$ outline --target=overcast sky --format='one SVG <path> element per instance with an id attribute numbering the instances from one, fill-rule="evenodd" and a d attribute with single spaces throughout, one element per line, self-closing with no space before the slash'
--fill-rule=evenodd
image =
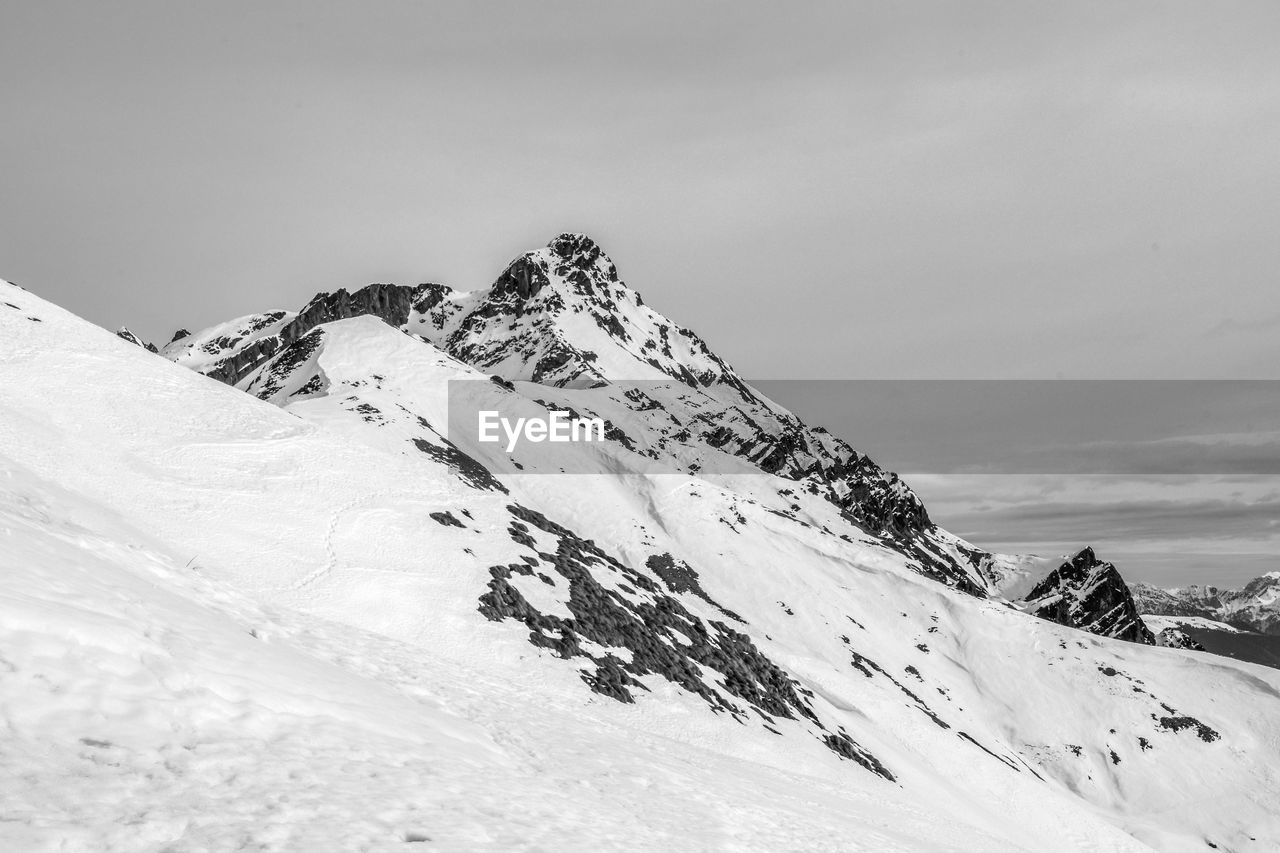
<path id="1" fill-rule="evenodd" d="M 790 381 L 757 382 L 762 391 L 814 422 L 837 425 L 837 431 L 878 462 L 900 473 L 925 502 L 934 521 L 972 542 L 1003 553 L 1066 554 L 1088 545 L 1119 566 L 1126 578 L 1169 586 L 1201 583 L 1235 587 L 1265 572 L 1280 570 L 1280 381 L 1172 380 L 1092 381 Z"/>
<path id="2" fill-rule="evenodd" d="M 1007 3 L 217 2 L 0 2 L 0 274 L 111 329 L 125 323 L 152 340 L 270 307 L 299 307 L 315 292 L 379 281 L 438 281 L 465 289 L 488 285 L 510 258 L 566 229 L 592 233 L 652 306 L 698 331 L 746 376 L 784 378 L 1276 378 L 1280 355 L 1280 3 Z"/>

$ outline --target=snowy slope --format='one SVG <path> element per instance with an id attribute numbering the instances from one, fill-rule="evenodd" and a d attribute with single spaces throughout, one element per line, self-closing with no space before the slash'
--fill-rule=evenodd
<path id="1" fill-rule="evenodd" d="M 1228 633 L 1241 633 L 1241 630 L 1230 625 L 1201 617 L 1143 615 L 1143 620 L 1150 630 L 1157 633 L 1171 627 L 1176 628 L 1192 627 L 1201 629 L 1221 631 Z"/>
<path id="2" fill-rule="evenodd" d="M 166 358 L 222 381 L 233 378 L 242 365 L 254 359 L 260 354 L 274 349 L 276 339 L 296 315 L 291 312 L 277 310 L 238 318 L 192 335 L 182 333 L 158 352 Z"/>
<path id="3" fill-rule="evenodd" d="M 307 355 L 277 371 L 276 406 L 177 367 L 7 285 L 0 285 L 0 356 L 3 540 L 5 614 L 42 614 L 4 619 L 8 664 L 0 669 L 15 752 L 0 771 L 5 798 L 22 796 L 19 820 L 0 824 L 16 845 L 97 849 L 195 849 L 232 837 L 270 849 L 387 849 L 422 834 L 444 848 L 1059 850 L 1201 849 L 1270 850 L 1280 841 L 1274 766 L 1280 750 L 1280 672 L 1093 637 L 930 580 L 895 539 L 864 529 L 823 496 L 806 496 L 784 475 L 647 473 L 623 444 L 583 448 L 572 475 L 503 473 L 493 447 L 446 442 L 447 381 L 471 377 L 478 388 L 532 408 L 537 402 L 373 316 L 325 321 Z M 117 815 L 131 808 L 157 826 L 155 839 L 131 835 Z M 137 769 L 160 760 L 168 776 L 139 785 Z M 283 351 L 243 380 L 252 383 L 282 366 Z M 58 794 L 92 768 L 83 797 Z"/>
<path id="4" fill-rule="evenodd" d="M 505 499 L 454 477 L 448 465 L 368 451 L 249 397 L 165 363 L 5 284 L 0 286 L 18 313 L 1 315 L 6 346 L 0 358 L 3 483 L 3 718 L 9 731 L 0 778 L 7 813 L 0 837 L 5 850 L 222 850 L 229 843 L 279 850 L 379 850 L 426 838 L 445 849 L 657 849 L 743 846 L 753 849 L 1028 849 L 1030 835 L 989 815 L 956 813 L 956 803 L 926 804 L 805 738 L 786 746 L 737 743 L 739 727 L 677 692 L 628 714 L 614 701 L 593 700 L 574 673 L 486 620 L 475 608 L 491 562 L 512 555 L 486 515 L 505 514 Z M 468 529 L 438 523 L 429 513 L 444 510 L 470 520 Z"/>

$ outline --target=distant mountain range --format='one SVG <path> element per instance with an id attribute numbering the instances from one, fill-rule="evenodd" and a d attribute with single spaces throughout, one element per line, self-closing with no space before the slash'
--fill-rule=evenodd
<path id="1" fill-rule="evenodd" d="M 1130 584 L 1130 590 L 1139 612 L 1143 614 L 1205 618 L 1260 634 L 1280 635 L 1280 572 L 1270 572 L 1252 580 L 1239 589 L 1221 588 L 1214 586 L 1191 585 L 1179 588 L 1164 589 L 1145 583 Z"/>

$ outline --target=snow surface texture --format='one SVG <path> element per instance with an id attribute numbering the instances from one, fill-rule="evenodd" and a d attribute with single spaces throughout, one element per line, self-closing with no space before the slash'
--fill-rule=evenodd
<path id="1" fill-rule="evenodd" d="M 97 328 L 9 284 L 0 290 L 0 722 L 0 850 L 400 850 L 410 842 L 440 849 L 1169 850 L 1272 850 L 1279 844 L 1280 672 L 1199 654 L 1122 642 L 1039 620 L 992 597 L 959 590 L 969 558 L 940 532 L 928 547 L 953 556 L 952 574 L 924 571 L 913 546 L 851 518 L 838 497 L 807 493 L 792 475 L 641 474 L 623 443 L 583 448 L 601 474 L 495 476 L 485 446 L 460 447 L 443 439 L 449 379 L 487 377 L 453 356 L 370 315 L 326 321 L 285 370 L 276 356 L 244 379 L 282 407 L 210 380 Z M 539 386 L 476 384 L 534 410 Z"/>
<path id="2" fill-rule="evenodd" d="M 1142 620 L 1153 633 L 1158 634 L 1166 629 L 1195 628 L 1207 630 L 1215 630 L 1230 633 L 1242 633 L 1240 629 L 1224 623 L 1196 616 L 1173 616 L 1143 615 Z"/>

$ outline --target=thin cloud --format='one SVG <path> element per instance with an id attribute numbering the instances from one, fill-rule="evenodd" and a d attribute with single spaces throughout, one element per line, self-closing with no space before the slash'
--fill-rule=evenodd
<path id="1" fill-rule="evenodd" d="M 1267 317 L 1240 320 L 1233 318 L 1225 318 L 1204 332 L 1203 337 L 1217 337 L 1232 334 L 1246 333 L 1247 334 L 1267 332 L 1280 328 L 1280 313 Z"/>
<path id="2" fill-rule="evenodd" d="M 984 512 L 980 519 L 969 513 L 958 514 L 951 519 L 952 528 L 960 535 L 977 542 L 1036 543 L 1040 542 L 1116 540 L 1173 542 L 1190 539 L 1227 541 L 1244 539 L 1275 541 L 1280 562 L 1280 533 L 1275 522 L 1280 518 L 1280 501 L 1256 501 L 1205 500 L 1199 501 L 1153 500 L 1149 501 L 1049 502 L 1012 505 Z"/>

